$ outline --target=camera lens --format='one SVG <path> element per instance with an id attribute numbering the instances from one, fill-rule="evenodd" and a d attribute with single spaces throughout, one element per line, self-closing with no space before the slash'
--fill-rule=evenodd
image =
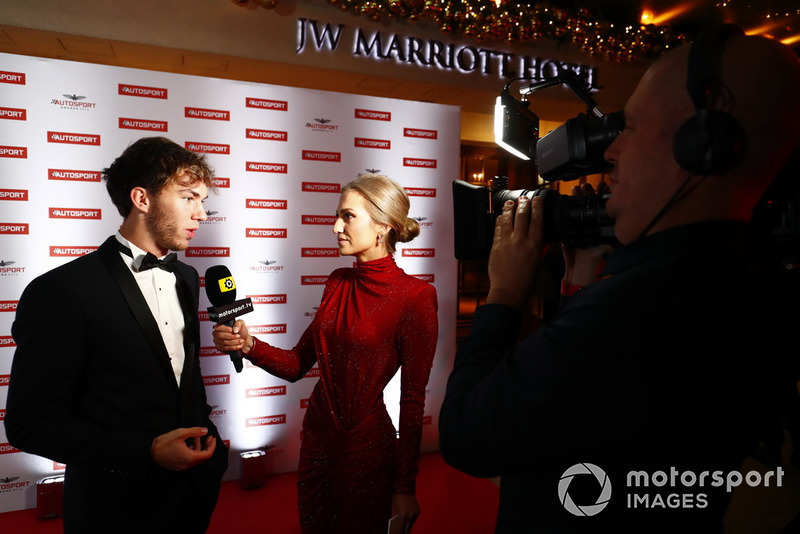
<path id="1" fill-rule="evenodd" d="M 560 242 L 580 247 L 585 247 L 603 244 L 613 244 L 617 242 L 614 232 L 614 220 L 606 213 L 605 208 L 608 196 L 599 194 L 574 196 L 562 195 L 551 189 L 539 189 L 533 195 L 543 197 L 543 226 L 544 238 L 547 243 L 555 243 Z"/>

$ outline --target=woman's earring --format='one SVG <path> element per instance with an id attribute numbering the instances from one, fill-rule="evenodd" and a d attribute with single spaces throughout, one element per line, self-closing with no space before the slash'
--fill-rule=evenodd
<path id="1" fill-rule="evenodd" d="M 383 243 L 383 234 L 378 234 L 377 237 L 377 244 L 380 245 Z"/>

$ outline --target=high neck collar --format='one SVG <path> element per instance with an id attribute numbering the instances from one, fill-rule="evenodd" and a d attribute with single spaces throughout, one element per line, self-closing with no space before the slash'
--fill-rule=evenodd
<path id="1" fill-rule="evenodd" d="M 359 275 L 368 275 L 387 274 L 399 270 L 392 255 L 388 255 L 378 259 L 355 263 L 355 269 Z"/>

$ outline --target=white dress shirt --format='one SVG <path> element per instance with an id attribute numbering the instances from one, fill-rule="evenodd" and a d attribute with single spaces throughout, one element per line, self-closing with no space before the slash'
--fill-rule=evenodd
<path id="1" fill-rule="evenodd" d="M 133 257 L 120 252 L 121 256 L 131 271 L 156 321 L 171 361 L 172 368 L 178 385 L 180 385 L 185 356 L 183 341 L 185 327 L 184 318 L 179 299 L 176 286 L 176 274 L 159 268 L 155 268 L 140 272 L 138 268 L 147 252 L 130 243 L 118 231 L 115 238 L 122 244 L 130 249 Z"/>

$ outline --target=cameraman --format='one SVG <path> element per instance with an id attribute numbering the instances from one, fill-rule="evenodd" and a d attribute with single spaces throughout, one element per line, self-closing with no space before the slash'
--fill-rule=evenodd
<path id="1" fill-rule="evenodd" d="M 497 222 L 489 264 L 490 289 L 485 304 L 476 310 L 472 331 L 459 348 L 440 415 L 440 448 L 446 462 L 473 476 L 502 478 L 496 533 L 583 532 L 722 532 L 722 518 L 730 498 L 729 487 L 712 484 L 710 474 L 735 472 L 752 449 L 756 432 L 754 398 L 763 384 L 758 377 L 766 342 L 758 281 L 748 268 L 746 240 L 751 210 L 798 143 L 800 124 L 800 62 L 789 48 L 769 39 L 739 35 L 708 39 L 715 50 L 702 74 L 712 80 L 703 90 L 707 103 L 693 101 L 687 88 L 691 50 L 700 40 L 670 52 L 650 66 L 624 109 L 626 127 L 604 154 L 613 167 L 610 176 L 611 198 L 606 206 L 621 246 L 603 258 L 598 248 L 568 251 L 565 286 L 580 287 L 551 322 L 517 344 L 519 326 L 540 269 L 543 250 L 541 197 L 506 203 Z M 732 115 L 743 131 L 730 142 L 729 153 L 707 170 L 678 162 L 672 148 L 679 128 L 703 106 Z M 590 464 L 608 477 L 571 474 L 570 468 Z M 631 473 L 650 474 L 649 483 L 632 488 Z M 664 482 L 653 474 L 689 473 Z"/>

